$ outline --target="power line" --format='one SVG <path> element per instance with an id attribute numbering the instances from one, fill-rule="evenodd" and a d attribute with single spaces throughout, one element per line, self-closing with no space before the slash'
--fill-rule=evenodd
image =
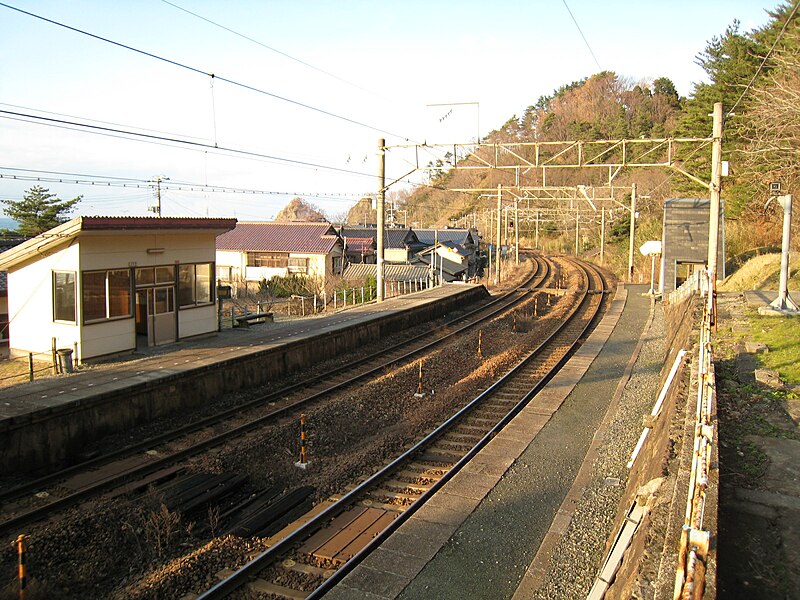
<path id="1" fill-rule="evenodd" d="M 246 40 L 258 45 L 270 51 L 280 55 L 288 59 L 360 90 L 368 92 L 372 94 L 378 95 L 373 91 L 345 79 L 335 74 L 286 53 L 280 50 L 230 28 L 167 0 L 162 0 L 162 2 L 232 34 Z"/>
<path id="2" fill-rule="evenodd" d="M 58 126 L 70 126 L 90 130 L 94 132 L 120 134 L 146 140 L 153 140 L 212 150 L 222 151 L 240 155 L 265 159 L 306 167 L 321 169 L 364 177 L 377 178 L 377 174 L 372 174 L 304 161 L 233 148 L 226 147 L 172 137 L 137 132 L 48 117 L 4 110 L 0 110 L 0 117 L 14 118 L 19 117 Z"/>
<path id="3" fill-rule="evenodd" d="M 185 69 L 198 74 L 222 81 L 241 88 L 277 99 L 312 111 L 387 135 L 409 141 L 409 138 L 350 118 L 261 89 L 251 85 L 235 81 L 155 54 L 94 34 L 4 3 L 0 2 L 0 6 L 4 7 L 49 23 L 112 45 Z"/>
<path id="4" fill-rule="evenodd" d="M 795 2 L 792 12 L 787 18 L 773 44 L 765 56 L 748 84 L 732 107 L 728 112 L 728 115 L 732 114 L 736 108 L 753 85 L 756 79 L 762 70 L 787 28 L 792 19 L 800 6 L 800 0 Z"/>
<path id="5" fill-rule="evenodd" d="M 86 117 L 74 115 L 55 112 L 37 108 L 0 102 L 0 106 L 10 107 L 11 108 L 31 111 L 59 117 L 67 117 L 73 119 L 81 119 L 88 122 L 96 123 L 118 127 L 124 127 L 130 129 L 135 129 L 146 132 L 165 135 L 175 136 L 179 136 L 190 139 L 203 140 L 207 138 L 185 134 L 147 128 L 126 124 L 93 119 Z"/>
<path id="6" fill-rule="evenodd" d="M 49 183 L 59 183 L 107 187 L 145 189 L 152 189 L 153 181 L 149 179 L 143 179 L 94 175 L 55 171 L 51 171 L 0 166 L 0 179 L 8 179 L 26 181 L 37 181 Z M 369 196 L 371 192 L 356 193 L 334 192 L 305 192 L 265 190 L 203 184 L 171 180 L 161 182 L 161 190 L 202 192 L 209 193 L 224 193 L 248 195 L 270 195 L 287 196 L 291 195 L 332 199 L 340 199 Z M 26 174 L 3 173 L 2 170 L 22 172 Z M 33 175 L 35 172 L 42 175 Z"/>
<path id="7" fill-rule="evenodd" d="M 600 64 L 591 47 L 581 28 L 569 7 L 567 4 L 566 0 L 562 0 L 562 1 L 574 23 L 580 34 L 586 46 L 600 71 L 604 71 Z"/>

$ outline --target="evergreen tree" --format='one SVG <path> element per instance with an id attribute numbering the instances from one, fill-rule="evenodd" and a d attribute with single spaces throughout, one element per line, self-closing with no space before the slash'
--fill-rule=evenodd
<path id="1" fill-rule="evenodd" d="M 67 215 L 82 198 L 82 195 L 67 201 L 60 200 L 55 194 L 50 193 L 48 189 L 37 185 L 25 192 L 22 201 L 0 200 L 7 207 L 3 209 L 6 215 L 19 223 L 17 233 L 27 236 L 34 236 L 39 234 L 67 221 Z"/>

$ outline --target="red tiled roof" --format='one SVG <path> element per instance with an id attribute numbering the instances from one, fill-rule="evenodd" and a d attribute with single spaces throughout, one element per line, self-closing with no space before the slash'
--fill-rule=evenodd
<path id="1" fill-rule="evenodd" d="M 203 217 L 199 218 L 185 217 L 120 217 L 84 216 L 80 219 L 80 230 L 132 230 L 155 229 L 217 229 L 230 230 L 234 228 L 237 220 L 233 218 L 213 218 Z"/>
<path id="2" fill-rule="evenodd" d="M 346 240 L 347 249 L 352 252 L 362 254 L 370 254 L 374 253 L 375 240 L 372 238 L 366 238 L 348 237 Z"/>
<path id="3" fill-rule="evenodd" d="M 239 222 L 234 229 L 216 237 L 216 250 L 235 250 L 239 251 L 327 253 L 331 251 L 339 239 L 333 227 L 328 223 L 305 222 L 301 223 L 297 222 L 282 223 L 274 222 Z"/>

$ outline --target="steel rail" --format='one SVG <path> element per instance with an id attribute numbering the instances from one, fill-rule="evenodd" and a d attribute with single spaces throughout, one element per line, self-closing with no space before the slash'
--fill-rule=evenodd
<path id="1" fill-rule="evenodd" d="M 431 349 L 458 334 L 509 309 L 536 290 L 523 288 L 542 274 L 540 283 L 550 275 L 550 263 L 544 259 L 538 265 L 547 267 L 543 274 L 538 269 L 528 280 L 498 298 L 443 325 L 379 352 L 384 354 L 448 329 L 454 324 L 486 311 L 487 307 L 493 307 L 489 313 L 446 334 L 441 337 L 370 369 L 233 428 L 159 459 L 147 462 L 44 505 L 22 513 L 0 523 L 0 535 L 17 528 L 49 516 L 54 512 L 72 506 L 89 497 L 138 478 L 145 477 L 173 464 L 276 420 L 300 407 L 340 389 L 379 373 L 385 369 Z M 260 405 L 274 398 L 282 397 L 289 393 L 308 388 L 321 381 L 374 360 L 376 354 L 372 354 L 314 378 L 286 387 L 183 428 L 169 432 L 107 455 L 88 461 L 4 493 L 0 498 L 17 497 L 25 493 L 63 479 L 65 473 L 70 474 L 110 462 L 109 456 L 118 458 L 198 430 L 220 421 L 245 409 Z M 524 293 L 515 296 L 522 289 Z"/>
<path id="2" fill-rule="evenodd" d="M 504 375 L 422 439 L 327 508 L 210 589 L 198 596 L 198 600 L 218 600 L 226 597 L 241 586 L 253 576 L 275 562 L 276 558 L 326 524 L 329 519 L 342 513 L 357 497 L 374 484 L 383 479 L 437 439 L 463 417 L 511 380 L 570 324 L 590 297 L 591 277 L 583 263 L 572 261 L 586 274 L 587 288 L 571 314 L 557 328 Z M 320 587 L 309 593 L 308 599 L 322 596 L 406 520 L 465 465 L 526 405 L 555 374 L 568 359 L 580 341 L 595 321 L 603 303 L 599 302 L 594 312 L 564 354 L 543 378 L 538 381 L 491 429 L 428 490 L 402 512 L 379 534 L 328 578 Z M 605 283 L 599 272 L 591 267 L 601 284 Z"/>

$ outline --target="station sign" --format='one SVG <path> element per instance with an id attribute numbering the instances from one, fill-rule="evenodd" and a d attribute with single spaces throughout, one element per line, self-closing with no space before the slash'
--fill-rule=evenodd
<path id="1" fill-rule="evenodd" d="M 662 253 L 662 242 L 659 240 L 651 240 L 644 243 L 640 248 L 640 253 L 646 256 L 649 255 L 656 255 Z"/>

